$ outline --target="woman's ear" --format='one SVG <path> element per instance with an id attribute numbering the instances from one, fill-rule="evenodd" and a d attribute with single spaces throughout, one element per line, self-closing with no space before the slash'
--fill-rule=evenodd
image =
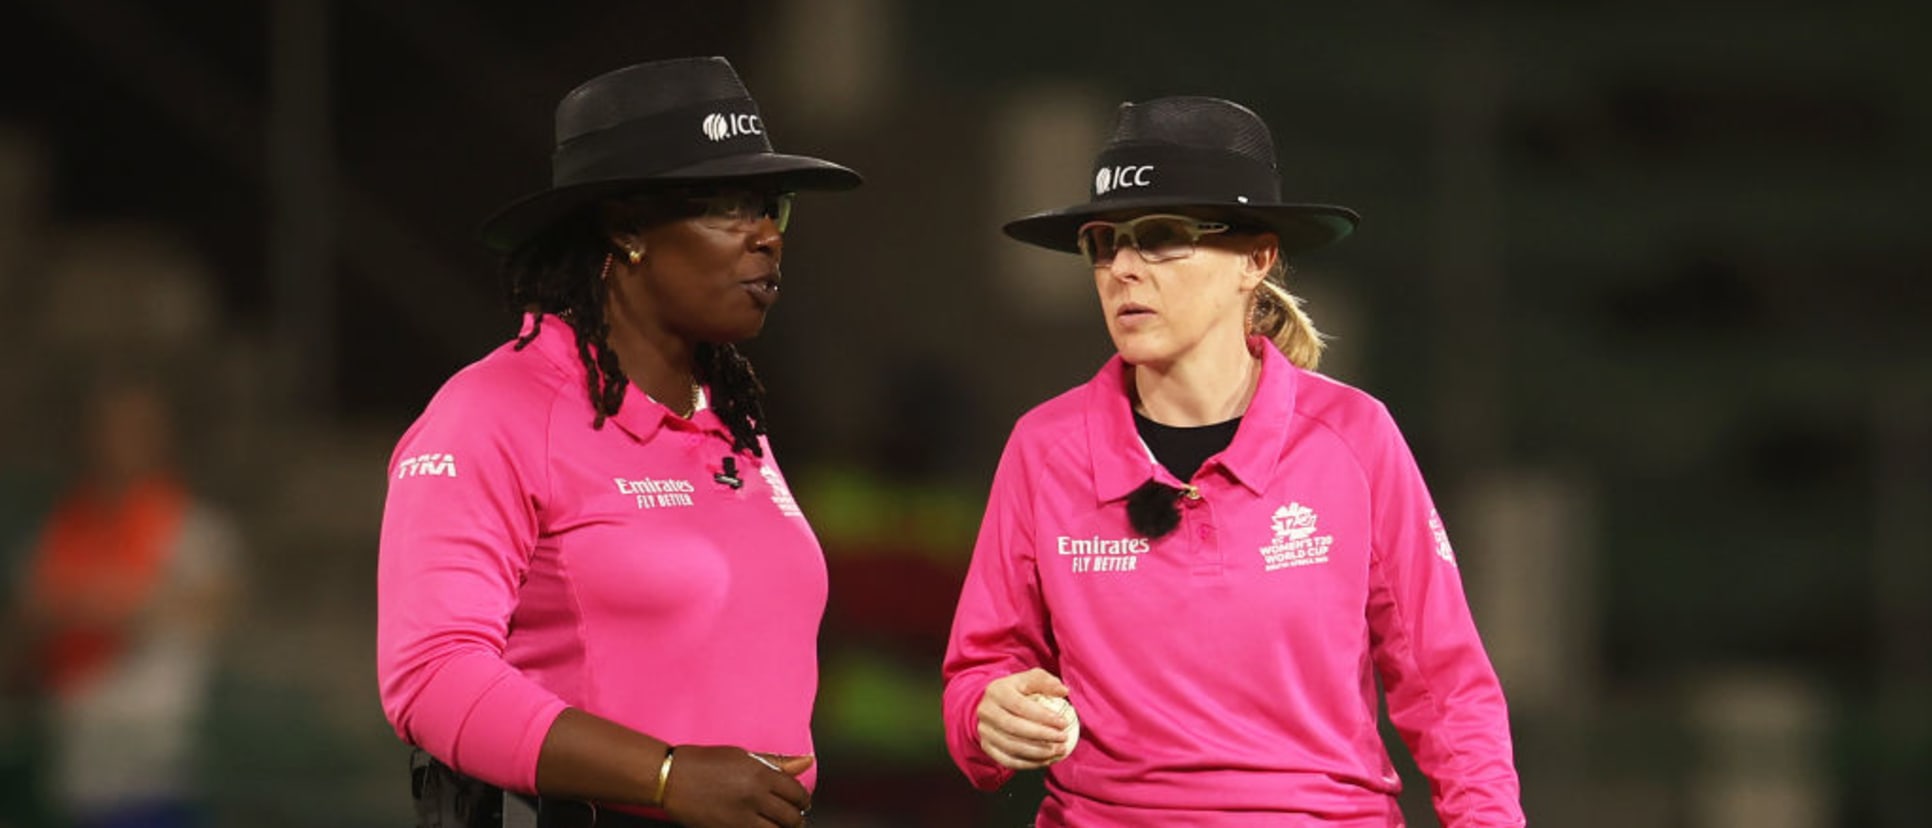
<path id="1" fill-rule="evenodd" d="M 1243 268 L 1241 276 L 1241 283 L 1245 292 L 1257 289 L 1272 269 L 1279 255 L 1279 237 L 1273 233 L 1263 233 L 1256 236 L 1252 245 L 1242 257 Z"/>

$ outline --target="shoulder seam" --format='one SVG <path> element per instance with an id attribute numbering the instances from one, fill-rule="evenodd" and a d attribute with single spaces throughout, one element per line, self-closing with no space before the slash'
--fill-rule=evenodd
<path id="1" fill-rule="evenodd" d="M 1373 475 L 1354 442 L 1347 437 L 1344 432 L 1321 415 L 1298 408 L 1296 412 L 1332 435 L 1348 452 L 1362 477 L 1365 485 L 1374 486 Z M 1371 542 L 1371 558 L 1379 555 L 1380 550 Z M 1368 517 L 1372 526 L 1376 516 L 1372 512 Z M 1380 407 L 1380 403 L 1370 398 L 1376 407 Z M 1371 510 L 1374 505 L 1371 498 Z"/>

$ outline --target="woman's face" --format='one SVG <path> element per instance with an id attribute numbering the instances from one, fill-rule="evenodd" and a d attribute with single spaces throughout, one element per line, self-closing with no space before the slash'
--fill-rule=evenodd
<path id="1" fill-rule="evenodd" d="M 750 339 L 760 333 L 768 311 L 778 299 L 783 245 L 782 222 L 789 210 L 789 195 L 750 190 L 715 189 L 691 194 L 658 197 L 631 217 L 641 229 L 611 236 L 620 249 L 643 251 L 638 263 L 632 264 L 619 252 L 609 275 L 607 306 L 613 326 L 627 324 L 671 334 L 688 342 L 722 344 Z"/>
<path id="2" fill-rule="evenodd" d="M 1131 227 L 1139 246 L 1119 241 L 1101 244 L 1097 255 L 1092 253 L 1094 279 L 1108 330 L 1117 351 L 1128 364 L 1167 367 L 1206 350 L 1203 343 L 1244 343 L 1252 294 L 1272 262 L 1272 237 L 1232 234 L 1225 229 L 1212 229 L 1190 243 L 1162 244 L 1160 240 L 1175 229 L 1155 227 L 1144 221 Z"/>

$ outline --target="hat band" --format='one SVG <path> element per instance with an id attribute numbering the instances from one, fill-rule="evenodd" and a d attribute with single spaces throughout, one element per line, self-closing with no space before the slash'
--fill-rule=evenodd
<path id="1" fill-rule="evenodd" d="M 1103 149 L 1096 161 L 1090 192 L 1094 203 L 1123 199 L 1170 198 L 1228 204 L 1271 203 L 1279 200 L 1279 178 L 1272 166 L 1266 162 L 1226 152 L 1165 145 L 1123 145 Z"/>
<path id="2" fill-rule="evenodd" d="M 739 155 L 764 154 L 774 152 L 755 103 L 749 98 L 733 98 L 686 105 L 567 139 L 559 144 L 552 157 L 553 187 L 601 181 L 648 177 L 703 161 Z"/>

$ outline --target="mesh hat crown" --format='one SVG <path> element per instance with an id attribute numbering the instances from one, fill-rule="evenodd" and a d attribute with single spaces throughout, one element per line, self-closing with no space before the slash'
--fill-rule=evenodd
<path id="1" fill-rule="evenodd" d="M 1210 214 L 1246 229 L 1266 230 L 1279 235 L 1283 255 L 1307 251 L 1337 241 L 1351 232 L 1361 218 L 1353 209 L 1334 205 L 1284 201 L 1271 131 L 1258 115 L 1238 103 L 1213 97 L 1177 96 L 1120 104 L 1114 131 L 1095 159 L 1087 202 L 1023 217 L 1006 224 L 1002 229 L 1015 240 L 1063 252 L 1077 252 L 1077 229 L 1087 221 L 1174 210 Z"/>
<path id="2" fill-rule="evenodd" d="M 1230 152 L 1265 162 L 1272 171 L 1275 167 L 1274 143 L 1268 127 L 1256 113 L 1241 104 L 1212 97 L 1178 96 L 1152 100 L 1142 104 L 1124 103 L 1119 106 L 1115 130 L 1108 144 L 1156 143 Z"/>

